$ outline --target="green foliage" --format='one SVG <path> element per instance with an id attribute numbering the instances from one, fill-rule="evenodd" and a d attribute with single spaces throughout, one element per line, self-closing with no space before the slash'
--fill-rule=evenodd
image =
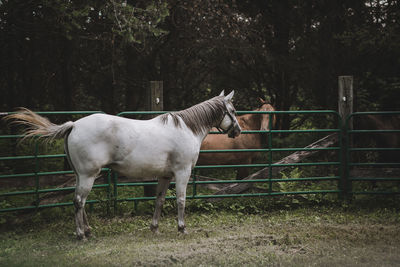
<path id="1" fill-rule="evenodd" d="M 278 110 L 303 109 L 337 109 L 337 76 L 344 73 L 354 75 L 356 79 L 357 110 L 384 109 L 397 109 L 399 103 L 396 94 L 399 87 L 398 68 L 400 30 L 398 24 L 399 10 L 397 1 L 330 1 L 310 3 L 306 2 L 250 1 L 229 3 L 214 0 L 174 1 L 151 0 L 145 1 L 110 0 L 104 1 L 65 1 L 59 0 L 19 1 L 2 1 L 0 8 L 0 34 L 7 37 L 0 40 L 1 58 L 0 86 L 5 92 L 0 105 L 3 110 L 10 110 L 17 106 L 49 110 L 76 109 L 98 109 L 114 113 L 124 110 L 146 109 L 143 99 L 150 80 L 164 80 L 164 107 L 168 110 L 181 109 L 215 95 L 222 89 L 236 89 L 235 101 L 239 109 L 249 109 L 257 106 L 257 97 L 269 98 Z M 278 128 L 286 128 L 290 123 L 290 117 L 279 121 Z M 310 118 L 311 123 L 324 123 Z"/>
<path id="2" fill-rule="evenodd" d="M 138 7 L 129 3 L 126 1 L 119 1 L 111 0 L 110 5 L 106 5 L 106 9 L 104 11 L 107 16 L 113 23 L 112 32 L 122 37 L 125 43 L 136 43 L 140 44 L 144 43 L 146 38 L 151 36 L 158 37 L 167 33 L 167 31 L 159 27 L 169 15 L 169 11 L 167 2 L 161 1 L 155 1 L 151 2 L 144 8 Z"/>
<path id="3" fill-rule="evenodd" d="M 51 14 L 58 23 L 54 25 L 68 40 L 78 39 L 85 36 L 91 38 L 110 38 L 111 32 L 122 37 L 129 43 L 142 43 L 147 36 L 153 36 L 157 37 L 167 32 L 159 28 L 169 14 L 168 6 L 166 2 L 156 0 L 152 2 L 147 2 L 145 7 L 140 7 L 140 4 L 127 3 L 127 1 L 113 0 L 104 1 L 100 2 L 96 1 L 85 1 L 83 4 L 75 1 L 64 1 L 60 0 L 52 1 L 44 0 L 39 4 L 29 6 L 35 10 L 36 16 L 47 23 L 49 23 L 47 15 Z M 98 26 L 105 27 L 102 31 L 97 30 Z"/>

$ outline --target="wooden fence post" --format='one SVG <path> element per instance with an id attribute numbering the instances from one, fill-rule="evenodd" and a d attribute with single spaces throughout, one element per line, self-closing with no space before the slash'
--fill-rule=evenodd
<path id="1" fill-rule="evenodd" d="M 152 111 L 163 111 L 164 108 L 163 103 L 163 81 L 150 81 L 149 91 L 147 95 L 148 95 L 148 109 Z M 146 185 L 148 186 L 144 186 L 144 196 L 148 197 L 157 195 L 156 194 L 156 185 Z"/>
<path id="2" fill-rule="evenodd" d="M 353 76 L 339 76 L 338 79 L 339 96 L 339 100 L 338 105 L 339 113 L 344 119 L 353 112 Z"/>
<path id="3" fill-rule="evenodd" d="M 163 81 L 150 81 L 150 87 L 149 107 L 151 111 L 163 111 L 164 108 L 163 103 Z"/>
<path id="4" fill-rule="evenodd" d="M 347 197 L 348 193 L 352 191 L 352 184 L 349 180 L 348 174 L 349 174 L 348 168 L 349 158 L 348 148 L 352 144 L 351 137 L 347 135 L 347 131 L 353 129 L 353 121 L 351 118 L 348 122 L 346 127 L 346 121 L 349 115 L 353 113 L 353 76 L 338 76 L 338 93 L 339 97 L 338 102 L 338 112 L 342 119 L 342 123 L 341 128 L 342 132 L 341 147 L 341 174 L 340 188 L 343 192 L 343 196 Z"/>

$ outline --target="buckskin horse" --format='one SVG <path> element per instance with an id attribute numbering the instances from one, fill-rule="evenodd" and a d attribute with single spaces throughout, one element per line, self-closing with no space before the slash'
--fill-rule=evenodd
<path id="1" fill-rule="evenodd" d="M 76 175 L 76 186 L 74 200 L 75 211 L 76 233 L 78 239 L 85 239 L 90 236 L 90 229 L 84 207 L 95 180 L 103 167 L 109 167 L 123 175 L 132 178 L 140 177 L 151 178 L 158 177 L 157 194 L 154 214 L 150 227 L 153 232 L 158 232 L 158 223 L 168 187 L 173 177 L 176 182 L 176 193 L 178 213 L 178 231 L 185 234 L 184 212 L 187 186 L 191 172 L 198 158 L 201 143 L 210 130 L 215 126 L 232 138 L 236 137 L 241 133 L 241 129 L 235 116 L 235 110 L 232 103 L 233 91 L 227 97 L 222 90 L 220 95 L 184 110 L 161 115 L 149 120 L 135 120 L 104 114 L 94 114 L 80 119 L 74 122 L 70 121 L 60 125 L 53 124 L 47 119 L 27 109 L 23 109 L 18 113 L 7 116 L 7 119 L 12 119 L 16 123 L 28 126 L 26 137 L 40 136 L 45 139 L 64 138 L 64 148 L 68 159 Z"/>
<path id="2" fill-rule="evenodd" d="M 258 149 L 263 147 L 263 144 L 266 144 L 267 138 L 265 134 L 253 133 L 255 134 L 242 134 L 237 138 L 233 139 L 227 138 L 223 135 L 219 134 L 208 134 L 201 146 L 201 150 L 213 150 L 236 149 Z M 251 164 L 252 162 L 260 153 L 248 152 L 237 152 L 229 153 L 225 152 L 223 153 L 200 153 L 197 165 L 217 165 L 240 164 Z M 268 131 L 270 118 L 272 117 L 272 124 L 274 127 L 276 120 L 276 116 L 273 114 L 246 114 L 236 117 L 242 130 L 259 130 Z M 253 111 L 275 111 L 274 107 L 263 100 L 264 99 L 259 98 L 261 106 Z M 237 171 L 237 179 L 242 179 L 248 176 L 249 172 L 248 168 L 240 167 Z"/>

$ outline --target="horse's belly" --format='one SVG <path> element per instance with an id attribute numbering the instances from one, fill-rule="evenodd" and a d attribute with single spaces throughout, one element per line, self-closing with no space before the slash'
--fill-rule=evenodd
<path id="1" fill-rule="evenodd" d="M 131 178 L 153 178 L 168 177 L 172 177 L 172 173 L 170 167 L 166 164 L 162 164 L 165 162 L 141 162 L 135 161 L 133 162 L 126 162 L 116 163 L 112 164 L 111 168 L 116 171 L 121 175 Z"/>
<path id="2" fill-rule="evenodd" d="M 162 150 L 149 146 L 146 149 L 138 146 L 127 155 L 119 160 L 113 162 L 111 168 L 123 175 L 132 178 L 148 178 L 173 177 L 173 170 L 180 169 L 182 164 L 186 166 L 189 164 L 187 159 L 177 162 L 177 159 L 183 159 L 178 155 L 182 154 L 176 151 L 168 149 L 166 150 Z"/>

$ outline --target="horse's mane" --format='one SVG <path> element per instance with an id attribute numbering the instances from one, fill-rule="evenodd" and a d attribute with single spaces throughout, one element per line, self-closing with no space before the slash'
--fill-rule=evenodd
<path id="1" fill-rule="evenodd" d="M 224 112 L 226 108 L 224 102 L 224 96 L 216 96 L 216 97 L 195 105 L 191 107 L 181 111 L 173 112 L 161 115 L 160 114 L 160 118 L 165 125 L 168 121 L 169 115 L 172 119 L 176 127 L 181 127 L 179 118 L 181 118 L 189 129 L 191 129 L 193 133 L 197 135 L 203 132 L 208 130 L 222 120 Z"/>

